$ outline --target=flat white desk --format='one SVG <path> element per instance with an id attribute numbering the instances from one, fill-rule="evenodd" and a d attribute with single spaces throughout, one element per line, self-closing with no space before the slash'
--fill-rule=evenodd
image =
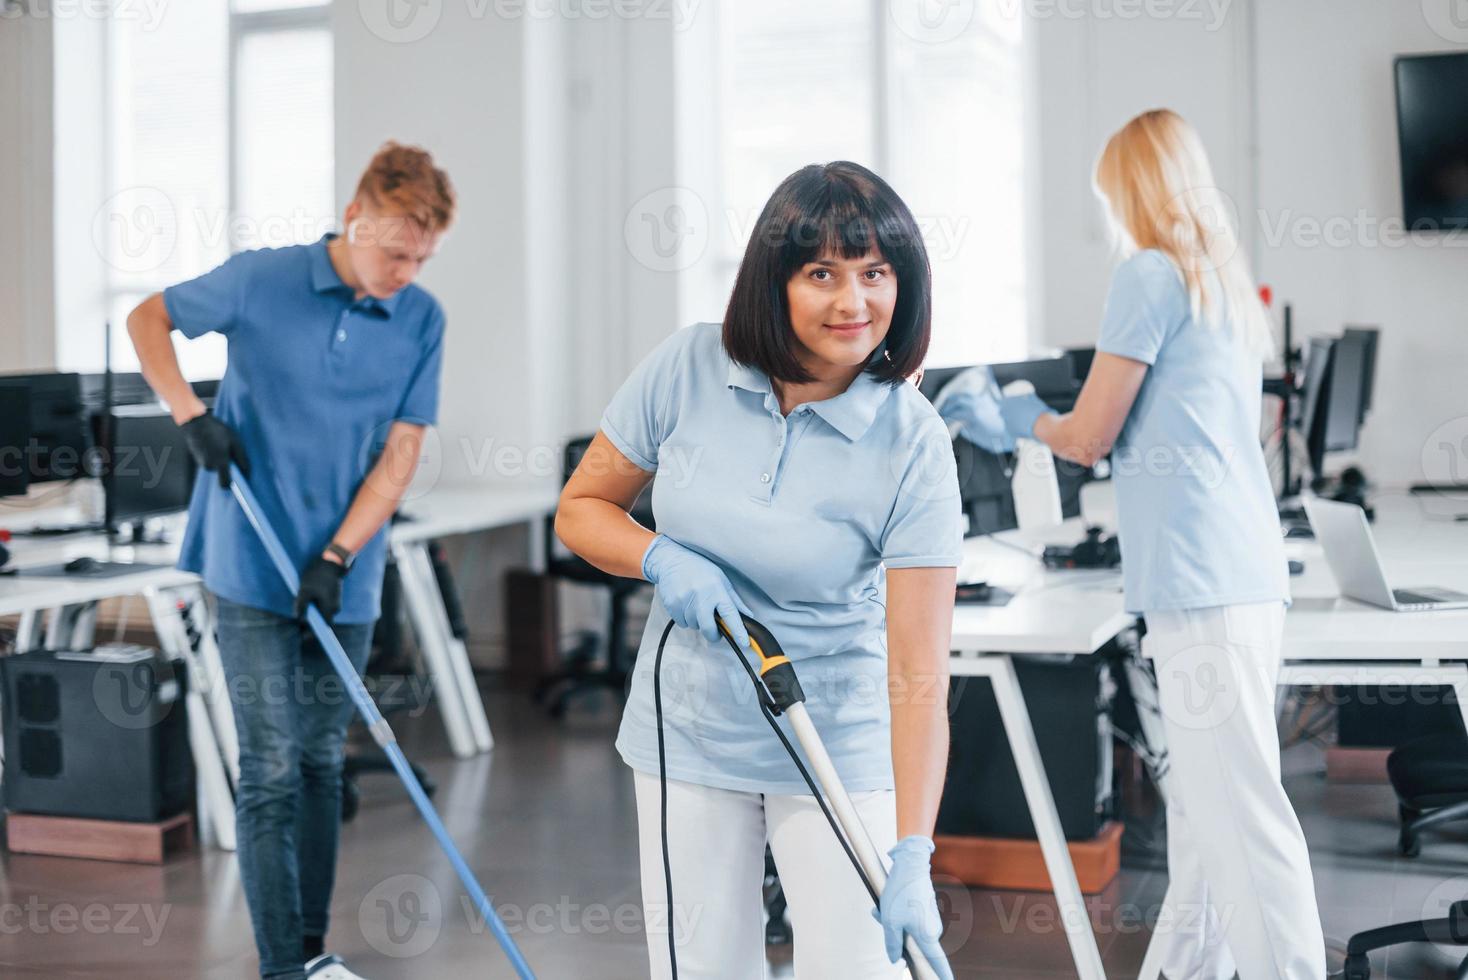
<path id="1" fill-rule="evenodd" d="M 17 650 L 90 647 L 97 602 L 105 598 L 144 595 L 160 646 L 168 657 L 185 663 L 190 678 L 188 700 L 191 751 L 199 781 L 201 837 L 231 851 L 236 842 L 232 787 L 238 783 L 238 741 L 208 607 L 198 576 L 173 568 L 182 521 L 172 527 L 171 544 L 131 546 L 113 545 L 100 533 L 16 539 L 12 552 L 19 568 L 58 564 L 84 555 L 104 560 L 148 562 L 162 566 L 114 576 L 0 577 L 0 616 L 19 615 Z M 453 636 L 427 552 L 430 539 L 529 521 L 532 565 L 543 566 L 543 523 L 555 506 L 558 490 L 552 485 L 537 483 L 499 486 L 441 486 L 402 505 L 408 520 L 393 525 L 389 544 L 401 566 L 406 603 L 455 754 L 463 758 L 492 747 L 489 725 L 462 641 Z"/>
<path id="2" fill-rule="evenodd" d="M 958 605 L 954 612 L 950 672 L 957 676 L 989 677 L 1052 884 L 1078 974 L 1084 980 L 1105 980 L 1101 956 L 1070 856 L 1022 692 L 1014 671 L 1010 654 L 1091 655 L 1136 621 L 1124 611 L 1119 577 L 1114 571 L 1053 571 L 1044 569 L 1038 559 L 989 538 L 968 539 L 959 580 L 983 580 L 1016 592 L 1005 606 Z M 1074 543 L 1084 535 L 1081 521 L 1071 521 L 1042 535 L 1005 532 L 999 540 L 1038 550 L 1045 543 Z"/>
<path id="3" fill-rule="evenodd" d="M 544 570 L 544 526 L 558 499 L 559 487 L 539 483 L 526 486 L 516 484 L 501 488 L 474 486 L 441 486 L 422 497 L 404 503 L 400 510 L 406 519 L 393 524 L 389 543 L 398 566 L 405 604 L 435 689 L 452 751 L 460 759 L 492 749 L 493 737 L 464 642 L 453 633 L 428 551 L 431 540 L 520 523 L 529 524 L 530 567 L 536 571 Z"/>

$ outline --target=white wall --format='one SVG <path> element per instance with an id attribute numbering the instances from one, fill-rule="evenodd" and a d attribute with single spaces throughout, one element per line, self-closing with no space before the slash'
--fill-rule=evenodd
<path id="1" fill-rule="evenodd" d="M 49 369 L 55 364 L 53 284 L 52 191 L 53 186 L 52 59 L 52 20 L 48 18 L 0 16 L 0 175 L 0 284 L 0 372 Z"/>
<path id="2" fill-rule="evenodd" d="M 1039 180 L 1038 210 L 1027 229 L 1039 237 L 1040 268 L 1032 270 L 1039 284 L 1041 309 L 1040 344 L 1081 347 L 1094 341 L 1115 255 L 1090 183 L 1094 162 L 1107 137 L 1136 113 L 1165 105 L 1175 109 L 1194 123 L 1210 149 L 1217 179 L 1244 211 L 1250 210 L 1249 11 L 1243 0 L 1234 0 L 1221 19 L 1215 19 L 1202 4 L 1188 8 L 1199 16 L 1123 19 L 1096 16 L 1093 10 L 1115 9 L 1116 4 L 1068 5 L 1082 16 L 1062 16 L 1058 5 L 1051 16 L 1032 16 L 1029 24 L 1038 91 L 1039 133 L 1033 171 Z"/>
<path id="3" fill-rule="evenodd" d="M 1422 14 L 1432 3 L 1383 3 L 1378 0 L 1293 0 L 1259 5 L 1259 200 L 1261 235 L 1267 238 L 1259 254 L 1262 277 L 1295 304 L 1295 323 L 1307 333 L 1338 332 L 1344 323 L 1378 324 L 1382 330 L 1374 408 L 1361 435 L 1360 459 L 1371 477 L 1397 484 L 1423 478 L 1423 455 L 1428 455 L 1429 477 L 1444 479 L 1443 456 L 1432 433 L 1447 423 L 1458 440 L 1468 434 L 1468 268 L 1468 236 L 1459 235 L 1451 248 L 1442 238 L 1397 236 L 1395 245 L 1382 244 L 1381 222 L 1402 219 L 1392 63 L 1397 54 L 1468 49 L 1468 30 L 1455 43 L 1436 34 Z M 1340 235 L 1329 245 L 1312 225 L 1317 221 Z M 1444 93 L 1444 97 L 1468 98 L 1468 93 Z"/>
<path id="4" fill-rule="evenodd" d="M 1138 110 L 1167 104 L 1195 122 L 1210 150 L 1219 184 L 1238 204 L 1245 247 L 1250 251 L 1258 279 L 1273 286 L 1277 300 L 1293 302 L 1301 333 L 1338 333 L 1344 324 L 1379 324 L 1383 330 L 1374 409 L 1363 431 L 1359 459 L 1373 479 L 1394 485 L 1422 478 L 1422 451 L 1436 452 L 1435 429 L 1458 420 L 1468 436 L 1468 402 L 1461 383 L 1468 367 L 1468 252 L 1429 237 L 1386 248 L 1370 236 L 1377 223 L 1401 216 L 1391 64 L 1396 53 L 1464 49 L 1464 43 L 1436 35 L 1422 13 L 1433 5 L 1375 0 L 1234 0 L 1219 19 L 1199 5 L 1200 18 L 1055 18 L 1036 20 L 1034 33 L 1040 85 L 1040 215 L 1044 342 L 1059 346 L 1093 342 L 1113 261 L 1089 185 L 1090 167 L 1107 134 Z M 1333 246 L 1311 236 L 1311 221 L 1332 222 L 1345 239 Z M 1363 214 L 1365 232 L 1343 230 Z M 1334 470 L 1351 460 L 1344 456 L 1329 463 Z"/>

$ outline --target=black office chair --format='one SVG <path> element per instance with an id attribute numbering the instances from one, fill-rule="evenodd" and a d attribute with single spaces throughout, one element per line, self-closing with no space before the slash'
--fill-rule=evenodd
<path id="1" fill-rule="evenodd" d="M 1421 849 L 1420 835 L 1424 830 L 1468 817 L 1468 737 L 1459 732 L 1428 735 L 1395 748 L 1387 759 L 1388 775 L 1398 798 L 1401 825 L 1398 850 L 1404 857 L 1417 857 Z M 1452 903 L 1445 918 L 1399 923 L 1359 933 L 1348 940 L 1345 980 L 1370 980 L 1370 965 L 1367 955 L 1370 951 L 1408 942 L 1430 942 L 1448 945 L 1468 946 L 1468 900 Z M 1468 956 L 1455 972 L 1459 980 L 1468 980 Z"/>
<path id="2" fill-rule="evenodd" d="M 610 594 L 604 658 L 596 656 L 600 645 L 594 635 L 584 636 L 566 655 L 565 668 L 540 682 L 535 697 L 556 718 L 563 718 L 571 699 L 579 694 L 608 689 L 624 693 L 630 678 L 635 651 L 629 656 L 625 635 L 629 599 L 648 584 L 642 580 L 614 576 L 599 569 L 577 556 L 560 557 L 555 555 L 553 530 L 547 521 L 545 552 L 548 557 L 547 574 L 553 578 L 606 588 Z M 569 440 L 563 452 L 563 483 L 568 480 L 591 444 L 592 436 Z M 654 528 L 649 492 L 644 493 L 631 509 L 632 516 L 645 527 Z"/>

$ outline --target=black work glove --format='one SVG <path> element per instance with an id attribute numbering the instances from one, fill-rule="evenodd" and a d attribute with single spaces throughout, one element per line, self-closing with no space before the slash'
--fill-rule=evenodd
<path id="1" fill-rule="evenodd" d="M 228 489 L 230 484 L 229 464 L 234 461 L 247 478 L 251 473 L 243 444 L 233 429 L 207 410 L 180 426 L 191 454 L 201 468 L 217 473 L 221 488 Z"/>
<path id="2" fill-rule="evenodd" d="M 329 624 L 341 607 L 342 581 L 348 570 L 341 564 L 318 555 L 306 568 L 301 575 L 300 587 L 295 599 L 294 613 L 297 618 L 304 620 L 308 606 L 314 604 Z"/>

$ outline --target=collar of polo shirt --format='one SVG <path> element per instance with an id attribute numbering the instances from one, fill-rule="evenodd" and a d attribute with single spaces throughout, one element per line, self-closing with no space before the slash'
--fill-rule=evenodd
<path id="1" fill-rule="evenodd" d="M 863 370 L 843 393 L 833 398 L 811 403 L 809 407 L 830 425 L 852 442 L 860 439 L 871 426 L 879 409 L 891 392 L 891 386 Z M 774 395 L 769 378 L 762 372 L 752 367 L 739 364 L 730 360 L 727 385 L 762 394 Z"/>
<path id="2" fill-rule="evenodd" d="M 317 292 L 327 292 L 335 290 L 351 291 L 349 286 L 341 279 L 331 262 L 327 247 L 329 241 L 337 236 L 333 234 L 327 234 L 311 247 L 310 255 L 312 288 Z M 400 300 L 402 294 L 401 290 L 385 300 L 365 295 L 362 302 L 381 312 L 384 318 L 391 318 Z"/>

